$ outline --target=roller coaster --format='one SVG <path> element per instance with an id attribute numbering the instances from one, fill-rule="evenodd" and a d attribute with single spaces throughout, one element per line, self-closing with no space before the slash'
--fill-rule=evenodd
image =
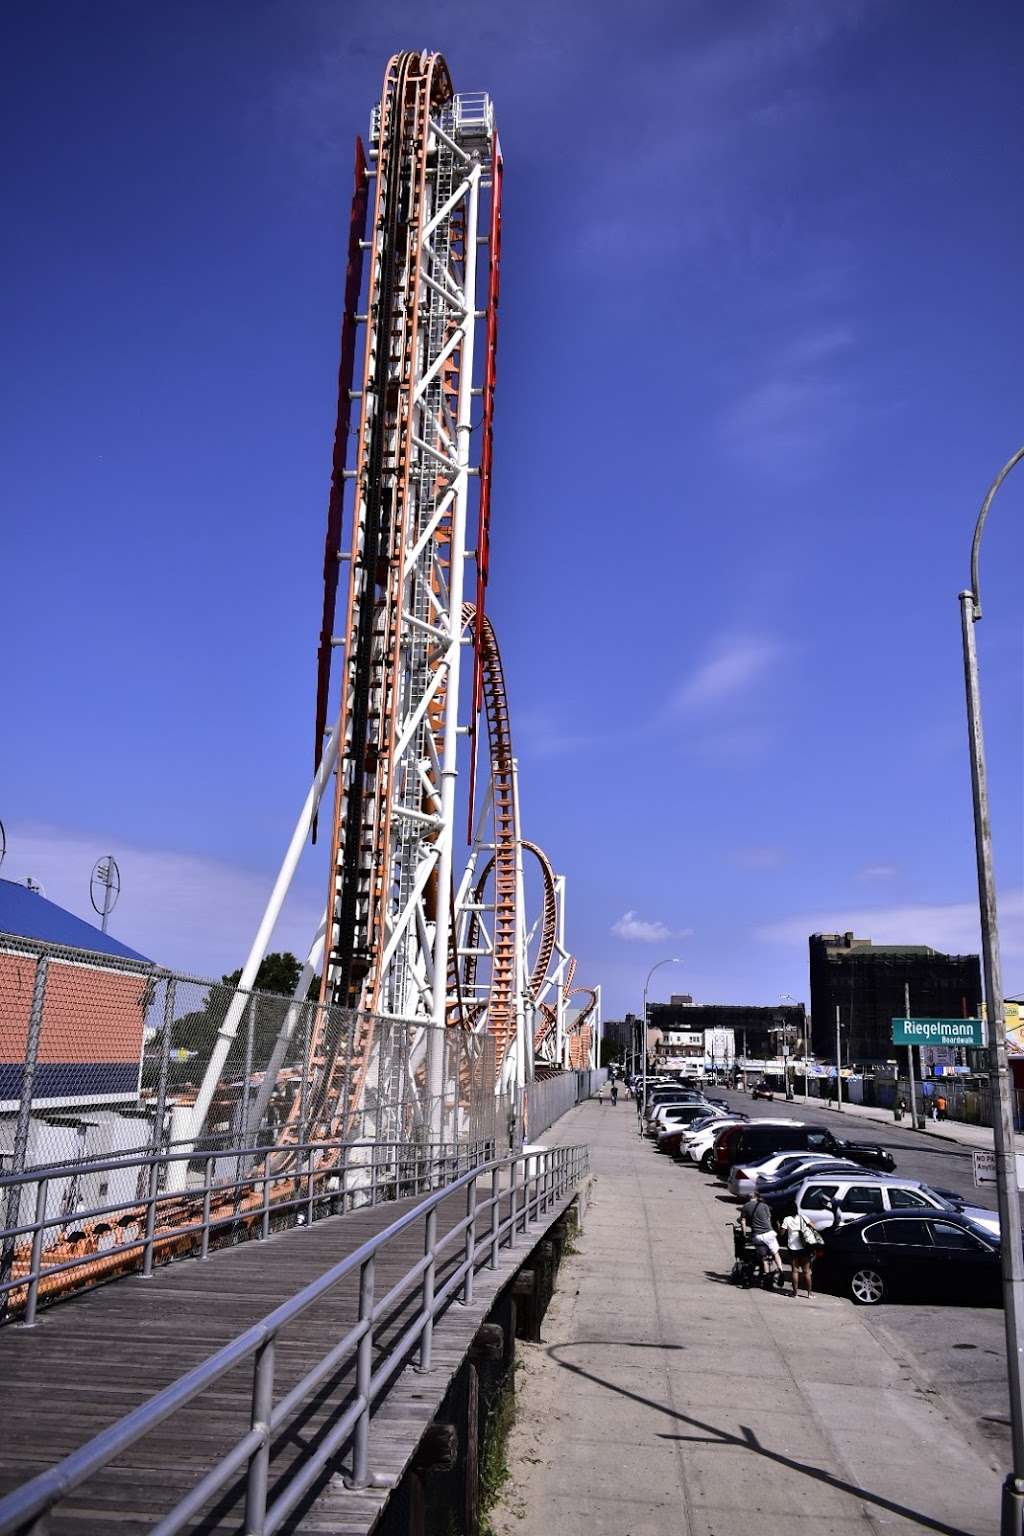
<path id="1" fill-rule="evenodd" d="M 344 1132 L 380 1043 L 381 1017 L 423 1026 L 403 1071 L 434 1121 L 441 1098 L 445 1031 L 493 1037 L 498 1092 L 527 1084 L 543 1061 L 549 1070 L 590 1065 L 600 993 L 574 986 L 575 962 L 565 944 L 565 884 L 540 848 L 521 834 L 518 774 L 501 656 L 487 608 L 501 259 L 503 161 L 491 100 L 483 93 L 456 94 L 443 56 L 403 51 L 390 58 L 367 140 L 356 139 L 317 666 L 314 780 L 241 978 L 240 993 L 252 985 L 303 847 L 320 820 L 330 841 L 328 900 L 294 997 L 300 1001 L 318 971 L 321 977 L 305 1114 L 326 1136 Z M 245 1005 L 242 996 L 223 1023 L 191 1116 L 195 1134 L 201 1130 Z M 527 860 L 541 897 L 535 917 L 527 913 Z M 464 813 L 468 853 L 457 873 L 455 852 Z M 273 1089 L 273 1060 L 262 1093 Z M 341 696 L 330 725 L 333 690 Z"/>

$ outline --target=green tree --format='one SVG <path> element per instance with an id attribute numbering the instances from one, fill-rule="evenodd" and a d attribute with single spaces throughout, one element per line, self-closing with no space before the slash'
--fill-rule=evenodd
<path id="1" fill-rule="evenodd" d="M 254 989 L 291 997 L 298 982 L 302 968 L 301 963 L 292 952 L 273 952 L 266 955 L 261 963 L 256 976 Z M 239 968 L 222 977 L 223 984 L 237 989 L 243 971 Z M 319 988 L 319 978 L 314 978 L 315 987 Z M 312 986 L 307 996 L 313 996 Z"/>
<path id="2" fill-rule="evenodd" d="M 220 984 L 210 986 L 201 1008 L 183 1014 L 174 1021 L 171 1046 L 185 1054 L 186 1060 L 178 1064 L 177 1075 L 178 1081 L 190 1081 L 208 1058 L 235 994 L 242 973 L 240 968 L 223 976 Z M 273 952 L 265 957 L 257 973 L 254 991 L 290 999 L 301 976 L 302 963 L 290 952 Z M 287 1011 L 286 1004 L 271 1003 L 262 998 L 257 1003 L 253 1058 L 257 1067 L 267 1060 Z M 243 1014 L 229 1059 L 227 1071 L 237 1070 L 244 1056 L 248 1016 Z M 306 995 L 308 1000 L 317 1001 L 319 994 L 320 978 L 314 974 Z"/>

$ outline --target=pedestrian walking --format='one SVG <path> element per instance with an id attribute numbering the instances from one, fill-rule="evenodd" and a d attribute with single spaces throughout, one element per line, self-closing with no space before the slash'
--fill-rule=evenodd
<path id="1" fill-rule="evenodd" d="M 617 1081 L 613 1081 L 611 1087 L 611 1094 L 610 1092 L 612 1106 L 616 1108 L 618 1099 L 618 1085 Z"/>
<path id="2" fill-rule="evenodd" d="M 762 1269 L 772 1274 L 773 1278 L 781 1285 L 784 1271 L 779 1254 L 779 1243 L 774 1227 L 771 1210 L 765 1202 L 755 1195 L 750 1198 L 741 1208 L 741 1218 L 749 1232 L 762 1264 Z"/>
<path id="3" fill-rule="evenodd" d="M 822 1244 L 822 1239 L 814 1227 L 799 1212 L 786 1217 L 781 1224 L 781 1234 L 785 1242 L 791 1270 L 793 1298 L 799 1294 L 799 1282 L 803 1282 L 807 1297 L 812 1296 L 812 1263 L 818 1249 Z"/>
<path id="4" fill-rule="evenodd" d="M 903 1120 L 906 1109 L 906 1103 L 902 1096 L 898 1096 L 893 1107 L 894 1120 L 898 1123 Z"/>

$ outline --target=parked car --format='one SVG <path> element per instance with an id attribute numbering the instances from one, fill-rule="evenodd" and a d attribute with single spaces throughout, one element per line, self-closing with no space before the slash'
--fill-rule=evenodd
<path id="1" fill-rule="evenodd" d="M 714 1149 L 714 1170 L 724 1179 L 735 1162 L 752 1162 L 776 1152 L 793 1151 L 827 1151 L 828 1131 L 809 1126 L 795 1119 L 771 1118 L 755 1120 L 743 1125 L 732 1127 L 716 1138 Z"/>
<path id="2" fill-rule="evenodd" d="M 764 1100 L 773 1101 L 774 1097 L 774 1090 L 771 1084 L 767 1080 L 763 1079 L 753 1085 L 751 1092 L 752 1099 L 756 1100 L 760 1099 Z"/>
<path id="3" fill-rule="evenodd" d="M 703 1116 L 690 1122 L 674 1120 L 670 1118 L 659 1128 L 655 1139 L 659 1151 L 676 1155 L 680 1153 L 684 1139 L 694 1134 L 699 1134 L 713 1126 L 724 1123 L 726 1117 L 723 1111 L 716 1111 L 712 1114 Z"/>
<path id="4" fill-rule="evenodd" d="M 734 1113 L 726 1117 L 716 1116 L 705 1123 L 698 1122 L 689 1130 L 682 1133 L 679 1152 L 684 1159 L 691 1159 L 707 1171 L 711 1171 L 710 1165 L 706 1161 L 706 1157 L 713 1147 L 715 1139 L 721 1129 L 730 1125 L 745 1123 L 746 1118 Z"/>
<path id="5" fill-rule="evenodd" d="M 908 1214 L 860 1217 L 828 1237 L 815 1270 L 821 1280 L 845 1291 L 858 1305 L 877 1305 L 891 1296 L 926 1294 L 948 1300 L 997 1302 L 1001 1291 L 1000 1242 L 970 1218 L 952 1211 L 940 1214 Z"/>
<path id="6" fill-rule="evenodd" d="M 798 1151 L 772 1154 L 754 1163 L 733 1164 L 728 1177 L 728 1188 L 735 1196 L 745 1198 L 763 1186 L 769 1187 L 774 1179 L 787 1179 L 801 1172 L 805 1176 L 813 1174 L 818 1164 L 831 1165 L 835 1160 L 827 1153 L 806 1153 Z"/>
<path id="7" fill-rule="evenodd" d="M 876 1169 L 882 1172 L 893 1172 L 896 1167 L 896 1160 L 885 1147 L 877 1143 L 854 1141 L 833 1137 L 833 1149 L 837 1156 L 844 1157 L 863 1166 Z"/>
<path id="8" fill-rule="evenodd" d="M 700 1163 L 706 1172 L 717 1172 L 719 1166 L 717 1161 L 720 1146 L 725 1138 L 731 1135 L 739 1135 L 754 1127 L 762 1128 L 766 1137 L 774 1136 L 781 1142 L 785 1134 L 791 1129 L 801 1130 L 800 1122 L 781 1119 L 765 1119 L 756 1121 L 735 1119 L 717 1129 L 708 1149 L 708 1156 L 702 1149 Z M 760 1155 L 767 1155 L 776 1149 L 772 1141 L 768 1140 L 760 1151 Z M 722 1174 L 723 1178 L 731 1165 L 731 1160 Z"/>
<path id="9" fill-rule="evenodd" d="M 808 1154 L 816 1159 L 810 1169 L 804 1166 L 798 1166 L 762 1180 L 758 1186 L 758 1195 L 770 1202 L 780 1196 L 794 1196 L 807 1177 L 818 1177 L 836 1173 L 842 1176 L 858 1174 L 858 1166 L 850 1160 L 827 1157 L 819 1160 L 819 1154 Z"/>
<path id="10" fill-rule="evenodd" d="M 991 1236 L 999 1238 L 998 1214 L 983 1208 L 964 1205 L 956 1206 L 921 1181 L 890 1178 L 868 1178 L 854 1173 L 840 1174 L 815 1174 L 807 1178 L 791 1198 L 793 1209 L 821 1231 L 833 1227 L 832 1201 L 838 1211 L 841 1225 L 871 1214 L 895 1211 L 903 1212 L 938 1211 L 961 1216 Z"/>
<path id="11" fill-rule="evenodd" d="M 696 1103 L 690 1098 L 662 1098 L 657 1104 L 649 1104 L 643 1113 L 643 1127 L 646 1135 L 654 1135 L 654 1129 L 663 1119 L 670 1109 L 706 1109 L 701 1100 Z"/>
<path id="12" fill-rule="evenodd" d="M 780 1121 L 758 1120 L 715 1145 L 716 1170 L 724 1179 L 735 1162 L 753 1162 L 777 1152 L 800 1151 L 827 1153 L 833 1157 L 847 1159 L 885 1171 L 895 1169 L 895 1162 L 887 1151 L 877 1143 L 855 1142 L 836 1138 L 829 1129 L 796 1121 Z M 771 1127 L 782 1127 L 777 1132 Z"/>
<path id="13" fill-rule="evenodd" d="M 702 1101 L 689 1098 L 681 1099 L 669 1098 L 650 1106 L 644 1114 L 644 1124 L 645 1134 L 650 1136 L 654 1134 L 667 1113 L 672 1110 L 706 1110 L 707 1106 Z"/>
<path id="14" fill-rule="evenodd" d="M 656 1135 L 662 1130 L 671 1125 L 689 1125 L 707 1116 L 710 1107 L 705 1103 L 685 1103 L 679 1105 L 671 1104 L 657 1107 L 652 1124 L 652 1134 Z"/>

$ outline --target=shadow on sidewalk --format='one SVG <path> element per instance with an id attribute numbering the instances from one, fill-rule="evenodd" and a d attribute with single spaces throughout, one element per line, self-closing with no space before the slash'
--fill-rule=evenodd
<path id="1" fill-rule="evenodd" d="M 549 1346 L 546 1352 L 561 1368 L 642 1406 L 653 1408 L 675 1422 L 703 1432 L 699 1434 L 659 1434 L 659 1439 L 747 1450 L 771 1463 L 801 1474 L 888 1512 L 916 1522 L 923 1528 L 949 1536 L 965 1536 L 961 1527 L 955 1527 L 783 1453 L 771 1450 L 761 1443 L 753 1429 L 741 1424 L 737 1426 L 738 1433 L 731 1433 L 608 1380 L 562 1357 L 570 1349 L 611 1347 L 655 1349 L 659 1351 L 682 1350 L 687 1346 L 629 1342 L 619 1339 L 586 1339 L 567 1344 Z"/>

